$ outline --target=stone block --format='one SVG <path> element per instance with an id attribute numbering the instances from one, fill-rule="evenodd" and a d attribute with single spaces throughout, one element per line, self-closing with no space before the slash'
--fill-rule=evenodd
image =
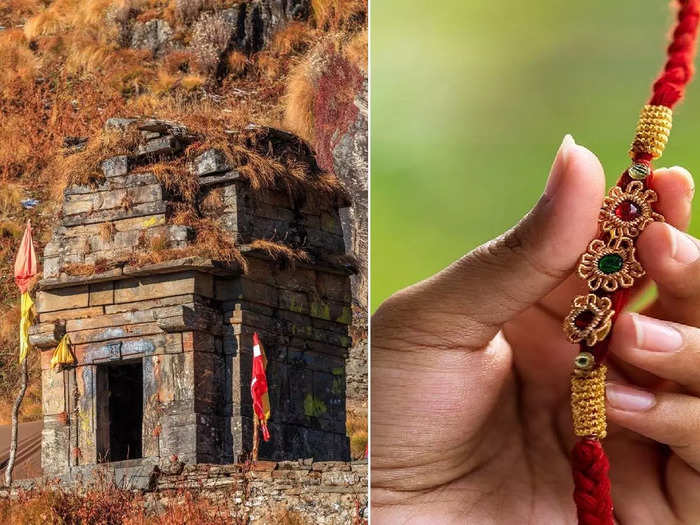
<path id="1" fill-rule="evenodd" d="M 109 282 L 97 283 L 89 285 L 89 306 L 95 306 L 111 304 L 114 302 L 114 282 L 108 281 Z"/>
<path id="2" fill-rule="evenodd" d="M 221 283 L 217 286 L 215 291 L 217 300 L 224 301 L 228 301 L 238 299 L 243 299 L 254 302 L 259 303 L 276 308 L 278 305 L 278 291 L 274 287 L 255 282 L 249 279 L 243 277 L 238 279 L 229 281 L 225 283 Z"/>
<path id="3" fill-rule="evenodd" d="M 139 146 L 138 153 L 138 157 L 171 155 L 181 150 L 182 146 L 177 138 L 172 136 L 164 136 L 148 141 L 145 145 Z"/>
<path id="4" fill-rule="evenodd" d="M 97 211 L 89 214 L 82 213 L 75 215 L 63 217 L 62 224 L 67 227 L 90 224 L 100 223 L 110 221 L 117 221 L 123 219 L 163 214 L 167 211 L 167 204 L 162 201 L 155 201 L 135 205 L 127 209 L 115 208 L 117 209 Z"/>
<path id="5" fill-rule="evenodd" d="M 80 286 L 50 290 L 43 290 L 38 293 L 37 304 L 37 310 L 40 314 L 44 312 L 53 312 L 53 311 L 89 307 L 89 293 L 87 284 Z"/>
<path id="6" fill-rule="evenodd" d="M 42 431 L 41 464 L 44 476 L 49 478 L 61 475 L 67 471 L 68 467 L 66 459 L 70 451 L 69 438 L 69 427 L 64 425 L 56 424 L 49 426 L 45 425 Z"/>
<path id="7" fill-rule="evenodd" d="M 216 149 L 209 149 L 194 159 L 193 163 L 194 171 L 197 175 L 201 177 L 228 171 L 232 169 L 223 151 Z"/>
<path id="8" fill-rule="evenodd" d="M 39 314 L 39 322 L 53 322 L 59 320 L 64 321 L 74 319 L 81 319 L 99 316 L 104 313 L 104 308 L 100 306 L 98 307 L 75 308 L 70 310 L 65 310 L 53 312 L 47 312 Z"/>
<path id="9" fill-rule="evenodd" d="M 200 188 L 206 188 L 224 184 L 232 182 L 238 180 L 243 180 L 239 172 L 235 170 L 231 170 L 220 174 L 210 175 L 201 178 L 199 182 Z M 237 230 L 237 228 L 232 228 L 233 230 Z"/>
<path id="10" fill-rule="evenodd" d="M 103 173 L 106 178 L 124 176 L 128 173 L 129 165 L 128 156 L 124 155 L 117 156 L 107 159 L 102 162 L 101 167 Z"/>
<path id="11" fill-rule="evenodd" d="M 55 371 L 50 368 L 42 370 L 41 376 L 42 384 L 42 412 L 44 416 L 55 415 L 66 412 L 65 399 L 65 388 L 64 379 L 66 373 L 61 371 Z"/>
<path id="12" fill-rule="evenodd" d="M 88 213 L 92 211 L 94 206 L 92 200 L 64 200 L 62 210 L 64 215 L 68 216 L 73 215 L 84 213 Z"/>
<path id="13" fill-rule="evenodd" d="M 175 305 L 193 305 L 195 298 L 195 296 L 191 294 L 183 294 L 153 299 L 109 305 L 104 308 L 106 314 L 118 313 L 139 310 L 146 310 L 154 308 L 167 307 Z"/>
<path id="14" fill-rule="evenodd" d="M 307 295 L 305 293 L 295 292 L 290 290 L 282 289 L 279 293 L 279 301 L 278 305 L 279 307 L 295 313 L 303 314 L 309 312 L 309 303 Z"/>
<path id="15" fill-rule="evenodd" d="M 60 257 L 46 257 L 46 254 L 43 263 L 43 278 L 51 278 L 58 277 L 60 273 Z"/>
<path id="16" fill-rule="evenodd" d="M 109 327 L 79 331 L 70 333 L 71 341 L 75 344 L 91 343 L 104 341 L 134 337 L 140 337 L 150 335 L 155 335 L 164 333 L 156 323 L 140 323 L 142 324 L 126 325 L 115 327 Z"/>
<path id="17" fill-rule="evenodd" d="M 104 130 L 110 132 L 121 132 L 125 131 L 133 124 L 138 121 L 137 119 L 129 118 L 123 118 L 113 117 L 106 120 L 104 126 Z"/>
<path id="18" fill-rule="evenodd" d="M 128 279 L 120 281 L 115 284 L 115 303 L 123 303 L 147 300 L 151 300 L 155 298 L 197 293 L 201 293 L 196 284 L 196 275 L 192 272 L 186 272 L 181 274 L 159 275 L 147 277 Z"/>

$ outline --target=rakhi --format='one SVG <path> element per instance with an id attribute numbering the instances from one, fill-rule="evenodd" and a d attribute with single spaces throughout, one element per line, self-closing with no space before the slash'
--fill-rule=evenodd
<path id="1" fill-rule="evenodd" d="M 577 273 L 588 284 L 588 293 L 574 298 L 571 310 L 564 322 L 564 330 L 570 342 L 580 344 L 580 353 L 576 356 L 571 381 L 571 403 L 574 431 L 580 438 L 574 447 L 571 460 L 575 486 L 574 495 L 580 525 L 612 525 L 614 521 L 609 476 L 609 462 L 600 442 L 606 436 L 605 389 L 606 367 L 603 363 L 608 352 L 608 336 L 617 317 L 627 303 L 636 280 L 646 273 L 636 258 L 635 240 L 650 223 L 665 220 L 655 209 L 657 198 L 653 183 L 652 161 L 662 155 L 670 134 L 673 106 L 682 98 L 686 86 L 692 76 L 700 8 L 700 0 L 680 0 L 676 26 L 667 53 L 668 57 L 662 72 L 654 83 L 651 98 L 642 110 L 630 152 L 632 163 L 604 199 L 599 216 L 599 237 L 591 242 L 581 258 Z"/>

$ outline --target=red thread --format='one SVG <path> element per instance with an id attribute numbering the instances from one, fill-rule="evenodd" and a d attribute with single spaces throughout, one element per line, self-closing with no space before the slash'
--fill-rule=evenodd
<path id="1" fill-rule="evenodd" d="M 599 440 L 591 438 L 583 438 L 574 445 L 571 461 L 575 486 L 574 493 L 579 525 L 614 525 L 613 506 L 610 492 L 609 463 Z M 682 99 L 687 85 L 693 76 L 697 34 L 700 17 L 700 0 L 677 0 L 678 8 L 677 23 L 667 50 L 667 60 L 662 71 L 654 83 L 649 104 L 665 106 L 671 108 Z M 612 319 L 613 324 L 628 302 L 630 295 L 630 289 L 621 289 L 610 295 L 615 313 Z M 609 347 L 609 342 L 608 337 L 591 348 L 581 345 L 581 350 L 593 352 L 597 366 L 604 361 Z M 643 163 L 651 167 L 651 154 L 639 153 L 634 156 L 634 162 Z M 626 171 L 621 177 L 617 185 L 623 188 L 632 180 Z M 652 186 L 653 174 L 649 174 L 644 183 L 647 188 Z"/>
<path id="2" fill-rule="evenodd" d="M 574 481 L 574 498 L 576 505 L 579 525 L 614 525 L 613 506 L 610 492 L 611 488 L 608 475 L 609 467 L 609 461 L 599 440 L 584 438 L 576 443 L 573 449 L 571 459 Z"/>
<path id="3" fill-rule="evenodd" d="M 674 30 L 671 42 L 667 49 L 668 59 L 661 73 L 653 85 L 653 94 L 648 104 L 655 105 L 661 105 L 671 108 L 683 97 L 684 91 L 694 72 L 693 60 L 695 56 L 696 40 L 700 15 L 700 0 L 680 0 L 676 26 Z"/>

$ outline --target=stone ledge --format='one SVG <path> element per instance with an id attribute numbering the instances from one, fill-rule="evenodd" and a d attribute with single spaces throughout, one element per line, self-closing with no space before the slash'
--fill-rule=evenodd
<path id="1" fill-rule="evenodd" d="M 310 263 L 300 262 L 296 262 L 295 265 L 298 268 L 329 272 L 341 275 L 354 275 L 356 272 L 344 265 L 331 263 L 332 262 L 314 262 Z M 239 247 L 239 251 L 246 257 L 253 257 L 268 261 L 274 261 L 274 258 L 268 255 L 264 250 L 252 247 L 251 244 L 245 244 Z"/>
<path id="2" fill-rule="evenodd" d="M 184 258 L 170 260 L 159 263 L 141 266 L 126 266 L 88 276 L 70 276 L 66 275 L 56 278 L 42 279 L 39 283 L 39 290 L 49 290 L 70 287 L 78 285 L 91 284 L 109 281 L 123 280 L 128 278 L 161 274 L 179 273 L 185 271 L 196 271 L 217 276 L 234 276 L 242 273 L 242 269 L 237 264 L 230 264 L 202 257 L 193 256 Z"/>

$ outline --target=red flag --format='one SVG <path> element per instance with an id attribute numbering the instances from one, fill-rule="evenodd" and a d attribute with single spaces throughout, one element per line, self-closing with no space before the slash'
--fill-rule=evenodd
<path id="1" fill-rule="evenodd" d="M 15 263 L 14 272 L 15 281 L 21 292 L 23 293 L 27 292 L 31 280 L 37 273 L 37 259 L 33 243 L 31 223 L 32 222 L 28 221 L 17 255 Z"/>
<path id="2" fill-rule="evenodd" d="M 252 368 L 251 391 L 253 402 L 254 413 L 260 423 L 262 429 L 264 441 L 269 441 L 270 437 L 267 425 L 267 421 L 270 416 L 270 410 L 267 381 L 266 376 L 266 368 L 267 362 L 264 350 L 259 340 L 258 334 L 254 332 L 253 337 L 254 346 L 253 349 L 253 363 Z"/>

